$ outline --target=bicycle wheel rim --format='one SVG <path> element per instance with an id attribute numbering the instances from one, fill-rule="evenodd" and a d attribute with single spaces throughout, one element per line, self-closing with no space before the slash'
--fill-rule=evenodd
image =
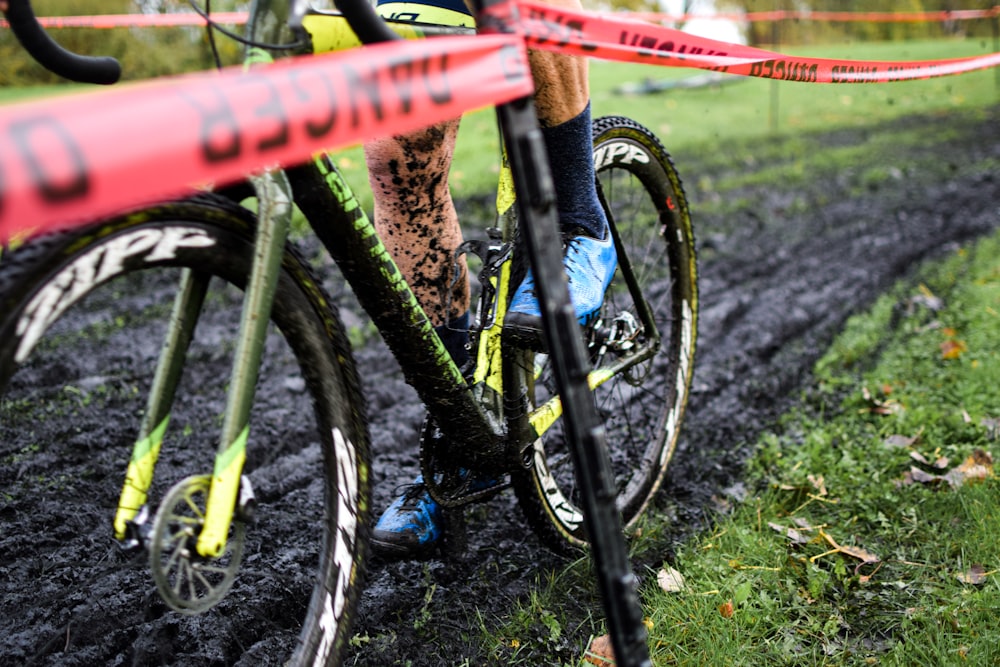
<path id="1" fill-rule="evenodd" d="M 617 491 L 616 503 L 627 529 L 635 524 L 660 486 L 677 441 L 691 379 L 697 311 L 694 247 L 686 201 L 678 176 L 664 149 L 649 131 L 628 119 L 614 117 L 595 120 L 595 165 L 603 196 L 643 296 L 652 308 L 661 343 L 656 355 L 595 388 L 594 396 L 603 423 Z M 561 541 L 580 547 L 587 543 L 569 447 L 558 422 L 535 443 L 533 464 L 528 474 L 529 484 L 519 484 L 519 495 L 535 527 L 558 549 Z M 585 340 L 592 363 L 608 363 L 623 352 L 599 352 L 602 340 L 607 341 L 610 322 L 623 322 L 642 339 L 647 335 L 635 327 L 642 320 L 620 268 L 607 292 L 600 322 L 585 331 Z M 554 380 L 545 357 L 535 356 L 533 404 L 537 405 L 555 395 Z"/>

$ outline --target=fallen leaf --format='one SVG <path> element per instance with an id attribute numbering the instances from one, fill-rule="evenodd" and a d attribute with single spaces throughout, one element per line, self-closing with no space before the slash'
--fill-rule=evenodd
<path id="1" fill-rule="evenodd" d="M 732 617 L 734 613 L 734 606 L 731 600 L 730 600 L 719 606 L 719 612 L 724 618 L 728 619 Z"/>
<path id="2" fill-rule="evenodd" d="M 1000 418 L 983 417 L 981 421 L 981 425 L 987 428 L 987 437 L 991 440 L 996 440 L 1000 434 Z"/>
<path id="3" fill-rule="evenodd" d="M 663 591 L 670 593 L 682 591 L 685 585 L 684 579 L 680 572 L 670 567 L 664 567 L 657 573 L 657 580 L 659 585 Z"/>
<path id="4" fill-rule="evenodd" d="M 874 414 L 887 415 L 899 414 L 903 412 L 903 406 L 897 401 L 893 399 L 885 401 L 873 401 L 873 406 L 868 410 Z"/>
<path id="5" fill-rule="evenodd" d="M 933 311 L 940 311 L 944 306 L 944 301 L 935 295 L 924 285 L 919 285 L 920 294 L 911 298 L 911 303 L 924 306 Z"/>
<path id="6" fill-rule="evenodd" d="M 993 459 L 992 454 L 988 451 L 976 448 L 970 458 L 977 464 L 987 466 L 992 469 Z"/>
<path id="7" fill-rule="evenodd" d="M 615 660 L 611 641 L 609 635 L 603 635 L 596 638 L 592 641 L 584 659 L 588 663 L 605 667 L 615 665 Z"/>
<path id="8" fill-rule="evenodd" d="M 993 476 L 993 461 L 990 453 L 977 448 L 964 462 L 947 473 L 943 476 L 952 486 L 956 488 L 969 481 L 981 481 Z"/>
<path id="9" fill-rule="evenodd" d="M 793 528 L 782 526 L 772 522 L 768 522 L 768 526 L 774 530 L 784 535 L 795 544 L 805 544 L 811 541 Z"/>
<path id="10" fill-rule="evenodd" d="M 860 560 L 866 564 L 880 562 L 880 558 L 861 548 L 852 546 L 840 545 L 838 551 Z"/>
<path id="11" fill-rule="evenodd" d="M 967 351 L 967 346 L 965 342 L 959 339 L 948 339 L 940 344 L 941 354 L 942 358 L 949 360 L 959 358 L 963 353 Z"/>
<path id="12" fill-rule="evenodd" d="M 823 475 L 815 476 L 810 473 L 807 477 L 808 481 L 813 485 L 817 492 L 818 496 L 823 496 L 827 495 L 827 491 L 825 487 Z"/>
<path id="13" fill-rule="evenodd" d="M 907 448 L 913 445 L 917 441 L 917 436 L 912 437 L 908 437 L 901 435 L 890 435 L 883 440 L 883 444 L 888 447 L 895 448 Z"/>
<path id="14" fill-rule="evenodd" d="M 933 462 L 929 461 L 925 456 L 916 451 L 911 451 L 910 456 L 912 459 L 928 467 L 943 470 L 949 465 L 949 459 L 943 456 L 939 457 Z"/>
<path id="15" fill-rule="evenodd" d="M 964 462 L 942 475 L 930 474 L 916 467 L 911 467 L 909 471 L 905 473 L 901 482 L 904 485 L 918 483 L 931 485 L 945 483 L 953 488 L 957 488 L 968 482 L 980 481 L 993 477 L 993 460 L 990 453 L 977 448 Z M 943 457 L 931 465 L 942 468 L 947 465 L 948 460 Z"/>
<path id="16" fill-rule="evenodd" d="M 820 529 L 820 536 L 824 538 L 833 548 L 832 550 L 809 558 L 813 562 L 824 556 L 834 553 L 840 553 L 857 559 L 861 561 L 860 565 L 876 563 L 882 562 L 879 557 L 859 547 L 839 545 L 829 534 Z"/>
<path id="17" fill-rule="evenodd" d="M 903 482 L 906 485 L 917 483 L 932 485 L 947 482 L 943 476 L 929 473 L 914 466 L 904 475 Z"/>
<path id="18" fill-rule="evenodd" d="M 982 565 L 974 564 L 966 571 L 958 574 L 957 577 L 962 583 L 973 585 L 980 585 L 986 581 L 986 573 L 985 569 Z"/>

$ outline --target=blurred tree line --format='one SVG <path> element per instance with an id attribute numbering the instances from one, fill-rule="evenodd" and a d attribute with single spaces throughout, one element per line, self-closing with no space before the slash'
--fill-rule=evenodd
<path id="1" fill-rule="evenodd" d="M 915 22 L 844 22 L 808 20 L 785 20 L 774 23 L 758 22 L 749 25 L 748 40 L 751 44 L 770 44 L 776 42 L 787 44 L 828 43 L 848 41 L 886 41 L 957 36 L 994 37 L 997 26 L 997 17 L 991 19 Z M 716 0 L 718 11 L 741 10 L 748 12 L 763 12 L 781 10 L 802 12 L 815 11 L 903 13 L 967 10 L 988 10 L 997 4 L 997 0 Z"/>
<path id="2" fill-rule="evenodd" d="M 134 80 L 208 69 L 215 66 L 205 27 L 162 27 L 101 29 L 87 28 L 61 28 L 49 30 L 50 36 L 64 47 L 81 54 L 113 56 L 122 63 L 123 80 Z M 191 12 L 191 5 L 185 0 L 31 0 L 36 16 L 85 16 L 103 14 L 125 14 Z M 3 27 L 0 31 L 0 86 L 17 86 L 60 83 L 62 79 L 48 72 L 34 62 L 19 45 L 9 29 Z M 238 63 L 242 48 L 232 40 L 217 34 L 215 40 L 225 64 Z M 245 10 L 249 3 L 245 0 L 210 0 L 212 12 Z M 242 25 L 236 29 L 242 34 Z"/>

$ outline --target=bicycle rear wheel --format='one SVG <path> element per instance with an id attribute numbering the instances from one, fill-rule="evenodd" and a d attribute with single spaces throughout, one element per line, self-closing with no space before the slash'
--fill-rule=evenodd
<path id="1" fill-rule="evenodd" d="M 696 261 L 692 227 L 687 202 L 677 171 L 663 146 L 648 129 L 624 117 L 605 117 L 594 121 L 594 157 L 601 194 L 613 228 L 620 266 L 605 296 L 601 317 L 584 331 L 586 347 L 595 369 L 611 367 L 640 348 L 648 347 L 652 356 L 617 372 L 594 390 L 598 412 L 603 422 L 618 495 L 616 501 L 626 528 L 632 527 L 660 487 L 677 441 L 692 378 L 697 318 Z M 587 540 L 570 450 L 559 420 L 535 442 L 531 466 L 524 475 L 515 475 L 514 486 L 529 523 L 549 545 L 559 550 L 567 545 L 584 546 Z M 537 354 L 527 375 L 532 405 L 541 405 L 556 394 L 555 379 L 546 356 Z"/>
<path id="2" fill-rule="evenodd" d="M 100 226 L 32 241 L 0 259 L 0 615 L 0 664 L 135 664 L 336 664 L 347 641 L 360 586 L 368 508 L 368 443 L 358 381 L 342 327 L 302 258 L 290 250 L 285 254 L 250 425 L 245 472 L 256 492 L 255 522 L 246 526 L 242 561 L 231 589 L 220 602 L 197 616 L 172 612 L 157 593 L 145 553 L 126 553 L 112 536 L 112 522 L 181 270 L 212 275 L 165 435 L 149 500 L 151 512 L 176 481 L 212 472 L 244 286 L 253 256 L 254 220 L 248 211 L 216 196 L 166 204 L 104 222 Z M 178 515 L 187 514 L 184 498 L 178 502 Z"/>

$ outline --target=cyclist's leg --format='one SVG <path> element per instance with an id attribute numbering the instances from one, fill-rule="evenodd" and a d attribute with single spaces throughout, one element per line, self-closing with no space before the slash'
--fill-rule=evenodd
<path id="1" fill-rule="evenodd" d="M 455 252 L 462 241 L 462 233 L 450 192 L 448 180 L 459 123 L 459 118 L 412 133 L 375 140 L 365 144 L 366 161 L 374 198 L 376 226 L 382 239 L 453 358 L 461 366 L 468 361 L 469 291 L 467 268 L 464 259 L 455 260 Z M 378 0 L 377 13 L 386 18 L 432 24 L 474 27 L 474 19 L 461 0 Z"/>
<path id="2" fill-rule="evenodd" d="M 460 267 L 460 281 L 453 287 L 447 287 L 454 271 L 453 255 L 461 240 L 461 232 L 448 187 L 448 178 L 458 121 L 419 132 L 366 144 L 366 156 L 375 202 L 375 222 L 382 238 L 446 345 L 460 364 L 467 358 L 468 282 L 464 263 Z M 594 183 L 587 60 L 534 50 L 529 55 L 536 86 L 536 105 L 553 168 L 560 223 L 569 240 L 566 266 L 573 298 L 582 321 L 598 310 L 615 266 L 614 249 Z M 372 533 L 373 548 L 384 555 L 399 557 L 432 551 L 441 538 L 441 512 L 418 478 L 382 515 Z M 519 290 L 522 313 L 513 313 L 533 338 L 540 335 L 541 322 L 529 275 Z M 422 12 L 427 4 L 459 13 L 455 0 L 407 3 L 406 10 Z M 557 0 L 557 4 L 580 7 L 576 0 Z M 392 5 L 384 2 L 379 9 L 385 14 Z"/>
<path id="3" fill-rule="evenodd" d="M 578 319 L 584 324 L 599 310 L 616 265 L 613 243 L 607 231 L 607 220 L 597 195 L 594 176 L 587 59 L 544 51 L 530 51 L 529 56 L 536 85 L 535 101 L 552 170 L 559 221 L 566 244 L 565 265 L 570 285 L 570 294 Z M 506 322 L 508 331 L 532 343 L 540 342 L 541 335 L 541 319 L 532 276 L 529 272 L 514 294 Z M 574 8 L 581 6 L 576 0 L 556 0 L 549 3 Z"/>
<path id="4" fill-rule="evenodd" d="M 448 179 L 459 123 L 457 119 L 418 132 L 369 142 L 364 148 L 375 204 L 375 223 L 381 237 L 454 360 L 461 367 L 468 363 L 469 287 L 465 259 L 455 260 L 455 252 L 463 239 L 448 184 Z M 433 550 L 442 538 L 442 512 L 418 477 L 382 514 L 372 533 L 373 550 L 387 557 L 405 557 Z M 461 0 L 380 0 L 377 10 L 383 17 L 415 22 L 474 27 L 474 19 Z"/>
<path id="5" fill-rule="evenodd" d="M 469 309 L 469 289 L 465 260 L 455 260 L 455 252 L 463 239 L 447 181 L 459 123 L 457 119 L 409 134 L 374 140 L 365 145 L 365 154 L 374 200 L 374 218 L 379 234 L 420 303 L 460 366 L 469 357 L 464 345 L 467 335 L 468 323 L 461 327 Z"/>
<path id="6" fill-rule="evenodd" d="M 468 282 L 465 264 L 460 262 L 455 277 L 454 252 L 463 240 L 447 182 L 458 125 L 457 120 L 411 134 L 373 141 L 366 145 L 366 159 L 375 201 L 375 220 L 379 233 L 430 319 L 459 363 L 467 359 L 464 343 L 467 338 Z M 584 321 L 601 306 L 601 298 L 614 269 L 614 252 L 607 234 L 607 222 L 596 193 L 594 181 L 587 58 L 531 50 L 529 56 L 536 87 L 535 102 L 553 169 L 560 223 L 567 239 L 579 239 L 568 247 L 566 265 L 579 318 Z M 422 2 L 381 2 L 378 9 L 383 15 L 421 21 L 464 22 L 461 0 L 434 0 Z M 539 314 L 529 275 L 514 301 L 513 322 L 540 331 Z M 550 4 L 579 8 L 579 0 L 550 0 Z"/>

